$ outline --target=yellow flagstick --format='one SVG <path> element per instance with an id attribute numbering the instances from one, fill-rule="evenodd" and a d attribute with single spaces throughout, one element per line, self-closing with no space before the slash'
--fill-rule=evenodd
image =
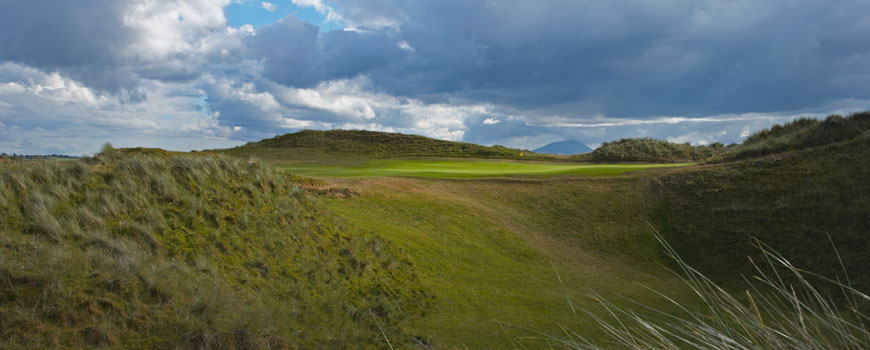
<path id="1" fill-rule="evenodd" d="M 525 173 L 525 163 L 521 163 L 522 165 L 522 172 Z M 521 151 L 519 155 L 520 155 L 521 158 L 524 157 L 524 152 Z"/>

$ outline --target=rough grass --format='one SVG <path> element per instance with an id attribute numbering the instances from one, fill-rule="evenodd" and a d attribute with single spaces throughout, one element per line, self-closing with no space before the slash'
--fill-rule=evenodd
<path id="1" fill-rule="evenodd" d="M 772 154 L 796 151 L 848 141 L 860 136 L 870 129 L 870 112 L 862 112 L 843 117 L 839 115 L 832 115 L 823 120 L 803 118 L 781 125 L 775 125 L 769 129 L 765 129 L 750 136 L 740 145 L 736 147 L 732 147 L 710 159 L 714 162 L 732 161 L 749 158 L 766 156 Z"/>
<path id="2" fill-rule="evenodd" d="M 525 177 L 546 177 L 558 175 L 599 176 L 613 176 L 641 170 L 666 167 L 686 166 L 691 164 L 612 164 L 520 162 L 501 161 L 477 159 L 473 160 L 449 159 L 385 159 L 376 160 L 349 162 L 313 163 L 300 163 L 282 164 L 281 167 L 291 172 L 312 176 L 335 177 L 415 176 L 420 177 L 445 178 Z"/>
<path id="3" fill-rule="evenodd" d="M 92 159 L 65 162 L 35 161 L 0 165 L 0 348 L 148 348 L 169 349 L 388 348 L 385 336 L 398 348 L 415 342 L 401 325 L 423 314 L 430 297 L 423 290 L 410 262 L 389 242 L 345 225 L 291 183 L 293 178 L 254 161 L 246 162 L 226 157 L 127 155 L 109 147 Z"/>
<path id="4" fill-rule="evenodd" d="M 841 250 L 843 261 L 857 288 L 864 290 L 870 289 L 870 234 L 870 155 L 870 132 L 843 143 L 832 144 L 796 152 L 784 153 L 735 163 L 706 166 L 665 176 L 654 184 L 655 191 L 663 200 L 655 224 L 691 265 L 714 277 L 733 275 L 734 270 L 745 271 L 750 268 L 743 259 L 733 259 L 753 254 L 750 244 L 755 237 L 769 244 L 784 255 L 793 258 L 796 265 L 812 267 L 815 272 L 832 277 L 840 275 L 840 267 L 836 260 L 830 259 L 827 241 L 828 234 Z"/>
<path id="5" fill-rule="evenodd" d="M 278 162 L 305 160 L 317 160 L 325 158 L 343 158 L 364 156 L 370 158 L 404 157 L 413 156 L 460 157 L 518 159 L 541 159 L 558 160 L 564 157 L 536 153 L 525 150 L 513 149 L 501 146 L 484 146 L 476 144 L 441 140 L 415 135 L 358 130 L 332 130 L 326 131 L 304 130 L 296 133 L 280 135 L 273 138 L 251 143 L 239 147 L 218 151 L 230 155 L 246 157 L 251 155 Z"/>
<path id="6" fill-rule="evenodd" d="M 597 162 L 627 162 L 684 163 L 701 162 L 727 149 L 724 145 L 717 143 L 707 146 L 694 146 L 688 143 L 681 144 L 649 138 L 631 138 L 610 142 L 605 142 L 591 153 L 591 160 Z"/>
<path id="7" fill-rule="evenodd" d="M 657 236 L 668 254 L 674 261 L 688 289 L 701 301 L 699 308 L 688 307 L 673 299 L 669 299 L 666 292 L 660 295 L 679 309 L 677 313 L 664 312 L 654 307 L 638 303 L 631 308 L 622 307 L 594 292 L 592 296 L 607 312 L 587 312 L 609 336 L 604 340 L 594 340 L 583 335 L 584 330 L 570 330 L 560 334 L 537 333 L 544 338 L 567 349 L 685 349 L 708 350 L 755 349 L 778 350 L 811 350 L 867 349 L 870 345 L 870 319 L 865 312 L 870 301 L 870 296 L 852 287 L 848 281 L 836 281 L 818 276 L 796 267 L 786 258 L 759 242 L 757 248 L 764 260 L 753 264 L 754 276 L 743 281 L 745 292 L 736 296 L 682 260 L 661 236 Z M 837 299 L 821 291 L 837 289 L 840 295 Z M 834 250 L 829 257 L 837 262 L 839 257 Z M 835 287 L 819 287 L 823 284 Z"/>

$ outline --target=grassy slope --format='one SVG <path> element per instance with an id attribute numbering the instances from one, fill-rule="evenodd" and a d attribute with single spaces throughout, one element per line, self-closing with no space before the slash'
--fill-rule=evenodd
<path id="1" fill-rule="evenodd" d="M 223 210 L 206 202 L 193 205 L 168 203 L 161 197 L 132 200 L 142 206 L 154 202 L 164 222 L 192 218 L 176 223 L 181 230 L 164 237 L 166 230 L 140 229 L 122 223 L 145 224 L 153 219 L 128 206 L 126 214 L 98 225 L 96 232 L 111 238 L 109 244 L 159 247 L 130 266 L 145 282 L 130 278 L 125 270 L 104 269 L 115 276 L 127 276 L 122 289 L 135 291 L 123 296 L 83 273 L 71 275 L 89 282 L 74 288 L 58 282 L 67 276 L 39 269 L 37 257 L 48 256 L 49 266 L 58 271 L 87 271 L 86 266 L 113 262 L 104 248 L 94 249 L 84 242 L 108 240 L 91 234 L 79 217 L 52 214 L 84 232 L 55 242 L 42 236 L 57 225 L 37 220 L 5 221 L 1 276 L 11 287 L 0 298 L 13 330 L 31 330 L 35 340 L 57 334 L 85 345 L 96 342 L 159 341 L 173 346 L 190 342 L 172 331 L 230 343 L 236 329 L 244 329 L 252 343 L 282 340 L 282 333 L 305 328 L 311 339 L 291 340 L 336 347 L 379 343 L 377 325 L 384 325 L 389 338 L 398 345 L 408 344 L 411 334 L 440 348 L 510 348 L 511 340 L 496 321 L 529 326 L 550 333 L 560 333 L 559 324 L 582 330 L 590 319 L 573 314 L 550 263 L 560 272 L 570 298 L 582 306 L 592 308 L 583 296 L 588 287 L 605 294 L 616 292 L 658 306 L 635 281 L 666 291 L 676 290 L 677 280 L 653 267 L 663 261 L 649 233 L 647 221 L 660 228 L 692 263 L 724 275 L 742 267 L 748 235 L 760 236 L 803 265 L 826 274 L 834 269 L 823 233 L 829 232 L 842 249 L 848 270 L 866 272 L 870 207 L 868 186 L 870 135 L 845 143 L 740 162 L 618 177 L 464 181 L 428 178 L 349 178 L 329 180 L 332 185 L 352 188 L 360 197 L 324 199 L 326 207 L 359 228 L 373 233 L 350 243 L 352 255 L 368 257 L 374 286 L 343 274 L 359 265 L 336 257 L 344 238 L 322 243 L 314 234 L 295 250 L 312 267 L 308 274 L 332 276 L 307 280 L 307 289 L 324 293 L 332 299 L 290 299 L 294 308 L 307 308 L 293 322 L 281 323 L 283 310 L 269 299 L 280 284 L 247 289 L 262 271 L 259 252 L 281 253 L 286 235 L 252 243 L 243 251 L 253 264 L 211 259 L 192 252 L 203 250 L 221 256 L 209 242 L 196 237 L 207 232 L 182 228 L 208 224 L 206 213 Z M 423 175 L 450 177 L 505 171 L 478 167 L 481 162 L 401 160 L 359 163 L 363 175 L 391 175 L 397 167 Z M 108 161 L 109 167 L 90 169 L 88 177 L 112 190 L 129 187 L 145 197 L 155 180 Z M 51 182 L 37 176 L 27 185 L 45 193 L 39 201 L 22 194 L 3 197 L 2 207 L 21 218 L 51 217 L 32 214 L 46 198 L 59 197 Z M 183 171 L 164 173 L 192 204 L 211 195 L 210 188 L 236 188 L 260 193 L 247 175 L 220 186 L 203 186 L 185 176 Z M 262 204 L 241 206 L 253 213 L 272 213 L 286 206 L 316 220 L 326 214 L 315 204 L 296 204 L 262 195 Z M 157 283 L 177 304 L 157 303 L 138 297 L 154 276 L 166 276 L 173 281 L 187 281 L 175 290 Z M 169 331 L 116 324 L 136 310 L 145 310 L 145 322 L 175 322 Z M 366 305 L 367 310 L 396 310 L 395 317 L 356 320 L 356 306 L 334 309 L 338 305 Z M 205 320 L 197 287 L 208 283 L 223 292 L 209 299 Z M 65 314 L 77 319 L 58 321 L 48 316 L 56 305 L 88 305 Z M 404 255 L 383 244 L 384 253 L 369 252 L 358 242 L 381 241 L 375 236 L 395 243 Z M 233 211 L 224 227 L 229 230 L 243 218 L 264 220 L 258 227 L 270 227 L 269 215 L 243 216 Z M 335 219 L 324 219 L 327 237 L 346 237 Z M 423 310 L 416 296 L 432 294 L 431 311 L 423 318 L 413 318 Z M 346 153 L 341 167 L 320 164 L 320 175 L 339 170 L 357 177 L 356 170 L 346 169 Z M 126 309 L 103 311 L 100 297 L 105 295 Z M 376 267 L 398 260 L 398 266 L 391 275 Z M 93 211 L 108 205 L 99 195 L 87 208 Z M 64 332 L 57 322 L 88 325 Z M 269 148 L 279 160 L 285 161 L 286 148 Z M 47 307 L 29 315 L 22 306 L 35 304 Z M 5 191 L 14 191 L 16 177 L 4 179 Z M 394 288 L 385 297 L 366 288 Z M 230 232 L 229 236 L 247 243 L 244 232 Z M 352 296 L 336 292 L 361 283 L 365 288 L 352 287 Z M 211 267 L 215 273 L 200 273 L 199 262 Z M 76 247 L 70 257 L 58 242 Z M 398 297 L 411 311 L 389 302 Z M 290 238 L 300 232 L 290 219 Z M 159 162 L 177 162 L 169 155 L 161 155 Z M 166 218 L 175 211 L 196 214 Z M 321 157 L 324 148 L 303 157 Z M 142 334 L 157 334 L 153 339 L 140 340 Z M 866 285 L 865 273 L 854 280 Z M 241 285 L 233 276 L 248 276 Z M 258 154 L 249 149 L 236 155 Z M 196 242 L 184 254 L 183 246 Z"/>
<path id="2" fill-rule="evenodd" d="M 409 262 L 385 240 L 349 227 L 292 185 L 293 178 L 256 163 L 245 163 L 226 157 L 120 155 L 110 148 L 95 159 L 69 162 L 39 161 L 6 164 L 0 167 L 0 348 L 276 348 L 386 348 L 381 329 L 399 346 L 411 343 L 411 335 L 402 331 L 401 325 L 423 313 L 428 300 Z"/>
<path id="3" fill-rule="evenodd" d="M 832 115 L 823 120 L 801 118 L 782 125 L 775 125 L 769 129 L 763 130 L 746 138 L 743 143 L 736 147 L 731 147 L 710 159 L 714 162 L 720 162 L 759 157 L 774 154 L 808 149 L 851 140 L 870 130 L 870 112 L 861 112 L 844 117 L 837 115 Z"/>
<path id="4" fill-rule="evenodd" d="M 331 200 L 328 205 L 363 227 L 373 227 L 404 245 L 412 256 L 422 257 L 419 267 L 425 284 L 437 295 L 448 295 L 447 300 L 461 300 L 450 306 L 439 304 L 434 315 L 418 322 L 420 329 L 449 330 L 436 332 L 436 338 L 446 344 L 506 345 L 482 320 L 488 317 L 510 322 L 547 324 L 548 320 L 570 324 L 571 314 L 563 307 L 560 314 L 558 295 L 539 291 L 541 287 L 555 287 L 533 277 L 547 270 L 540 258 L 515 256 L 523 245 L 497 245 L 513 237 L 520 237 L 536 252 L 570 270 L 586 265 L 584 270 L 571 276 L 575 284 L 568 287 L 593 286 L 598 290 L 615 290 L 589 281 L 606 277 L 618 290 L 626 290 L 623 283 L 659 260 L 654 245 L 644 241 L 647 220 L 660 229 L 693 264 L 723 280 L 734 280 L 736 271 L 748 272 L 745 257 L 752 254 L 749 237 L 759 237 L 802 266 L 826 276 L 837 276 L 841 269 L 831 252 L 826 233 L 831 235 L 857 288 L 866 290 L 869 285 L 868 261 L 870 217 L 870 184 L 865 180 L 870 172 L 870 133 L 849 141 L 733 163 L 669 170 L 662 175 L 578 181 L 448 181 L 399 179 L 341 180 L 365 194 L 360 200 Z M 370 174 L 359 170 L 325 169 L 319 174 L 346 175 L 389 175 L 392 162 L 410 166 L 403 161 L 382 161 L 389 166 L 361 167 Z M 512 290 L 510 294 L 482 293 L 477 290 L 501 290 L 506 287 Z M 447 171 L 425 175 L 456 178 L 456 174 Z M 455 273 L 448 282 L 438 276 L 446 271 Z M 632 263 L 623 276 L 609 274 L 624 268 Z M 551 310 L 549 314 L 535 314 L 536 310 Z M 413 231 L 407 229 L 408 222 L 415 222 Z M 668 291 L 667 283 L 654 285 Z M 500 237 L 491 243 L 485 237 Z M 623 257 L 619 259 L 603 258 L 610 255 Z M 469 165 L 451 161 L 450 165 Z M 478 334 L 492 334 L 484 339 Z"/>
<path id="5" fill-rule="evenodd" d="M 229 149 L 216 151 L 231 155 L 245 157 L 254 156 L 276 162 L 317 161 L 363 157 L 370 158 L 402 157 L 413 156 L 497 158 L 509 159 L 540 159 L 559 160 L 565 158 L 549 155 L 537 154 L 524 150 L 513 149 L 500 146 L 483 146 L 475 144 L 440 140 L 414 135 L 357 130 L 332 130 L 326 131 L 305 130 L 295 133 L 287 134 Z M 522 151 L 523 157 L 519 156 Z"/>
<path id="6" fill-rule="evenodd" d="M 653 214 L 653 199 L 646 195 L 645 182 L 635 178 L 621 178 L 529 180 L 478 180 L 466 181 L 414 178 L 331 179 L 334 185 L 350 187 L 362 195 L 352 199 L 326 199 L 326 205 L 356 225 L 375 231 L 400 245 L 413 258 L 423 284 L 435 297 L 435 304 L 430 314 L 411 323 L 411 333 L 428 335 L 427 341 L 443 349 L 482 348 L 511 348 L 512 335 L 526 334 L 508 326 L 506 333 L 498 322 L 530 327 L 553 334 L 561 333 L 560 325 L 582 330 L 591 324 L 589 317 L 571 311 L 564 289 L 578 307 L 596 309 L 585 295 L 591 289 L 605 294 L 618 293 L 658 305 L 636 282 L 671 290 L 678 284 L 675 278 L 654 267 L 661 260 L 646 223 Z M 521 340 L 534 348 L 547 346 L 539 340 Z M 560 285 L 551 263 L 558 269 L 565 286 Z"/>
<path id="7" fill-rule="evenodd" d="M 735 163 L 706 166 L 664 177 L 655 187 L 664 200 L 657 221 L 688 261 L 708 272 L 732 276 L 734 269 L 747 268 L 745 257 L 750 254 L 750 237 L 756 237 L 768 243 L 799 266 L 828 277 L 841 276 L 841 268 L 833 255 L 828 235 L 833 239 L 858 290 L 870 289 L 870 215 L 870 133 L 866 132 L 861 136 L 848 141 L 800 151 L 782 153 Z"/>

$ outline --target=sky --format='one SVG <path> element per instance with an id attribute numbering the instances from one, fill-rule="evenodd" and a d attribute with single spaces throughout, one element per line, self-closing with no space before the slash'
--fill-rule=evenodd
<path id="1" fill-rule="evenodd" d="M 229 147 L 303 129 L 362 129 L 419 134 L 441 139 L 533 149 L 555 141 L 574 139 L 593 146 L 625 137 L 649 137 L 696 144 L 738 142 L 755 131 L 799 117 L 816 117 L 870 110 L 870 0 L 769 0 L 542 0 L 271 0 L 0 0 L 0 153 L 92 155 L 107 141 L 118 147 L 157 147 L 180 151 Z"/>

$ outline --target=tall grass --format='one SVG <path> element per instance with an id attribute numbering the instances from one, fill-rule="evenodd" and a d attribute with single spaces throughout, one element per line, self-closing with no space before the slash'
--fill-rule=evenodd
<path id="1" fill-rule="evenodd" d="M 671 313 L 623 299 L 618 304 L 635 306 L 640 312 L 634 311 L 631 307 L 619 306 L 617 303 L 598 294 L 591 295 L 601 305 L 603 312 L 586 312 L 604 332 L 604 339 L 593 340 L 589 337 L 567 329 L 564 336 L 545 336 L 550 341 L 563 345 L 566 349 L 640 349 L 754 350 L 755 349 L 788 350 L 813 349 L 814 350 L 870 349 L 870 318 L 865 313 L 870 297 L 850 286 L 849 281 L 832 280 L 816 275 L 794 266 L 787 259 L 757 240 L 757 248 L 763 253 L 764 261 L 752 262 L 756 272 L 752 278 L 745 278 L 744 293 L 734 294 L 687 264 L 661 236 L 655 233 L 665 252 L 675 262 L 679 273 L 685 284 L 698 298 L 700 306 L 689 306 L 652 290 L 668 300 L 679 313 Z M 818 284 L 832 284 L 840 290 L 840 295 L 832 296 L 820 291 Z"/>
<path id="2" fill-rule="evenodd" d="M 74 161 L 35 160 L 0 165 L 0 349 L 56 348 L 261 349 L 302 348 L 388 348 L 384 333 L 397 345 L 413 341 L 401 328 L 403 323 L 424 313 L 428 296 L 422 289 L 410 261 L 387 241 L 344 224 L 293 183 L 298 178 L 253 160 L 243 161 L 229 157 L 161 154 L 121 151 L 108 146 L 93 158 Z"/>
<path id="3" fill-rule="evenodd" d="M 688 143 L 676 143 L 648 138 L 630 138 L 611 142 L 606 142 L 592 152 L 591 160 L 597 162 L 628 161 L 668 163 L 697 162 L 703 161 L 725 150 L 727 147 L 719 143 L 708 145 L 694 146 Z"/>
<path id="4" fill-rule="evenodd" d="M 743 143 L 714 156 L 709 160 L 717 162 L 729 161 L 799 150 L 842 142 L 854 139 L 870 129 L 870 112 L 859 112 L 845 117 L 838 115 L 831 115 L 823 120 L 805 118 L 801 118 L 782 125 L 775 125 L 770 128 L 758 132 L 746 138 Z"/>

